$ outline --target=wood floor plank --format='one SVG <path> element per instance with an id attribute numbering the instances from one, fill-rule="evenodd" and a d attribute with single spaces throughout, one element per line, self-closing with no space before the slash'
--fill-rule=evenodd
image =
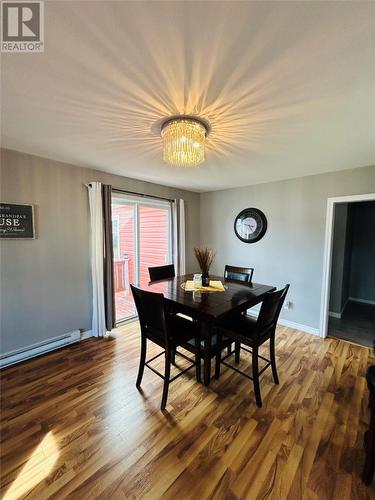
<path id="1" fill-rule="evenodd" d="M 196 383 L 193 370 L 171 384 L 167 408 L 164 413 L 159 410 L 162 387 L 160 379 L 146 369 L 140 392 L 134 388 L 139 356 L 139 325 L 135 322 L 116 329 L 114 340 L 90 339 L 2 371 L 1 460 L 1 497 L 8 499 L 28 498 L 42 500 L 49 498 L 110 499 L 134 498 L 159 499 L 221 499 L 282 500 L 331 499 L 348 500 L 375 498 L 375 483 L 370 487 L 363 486 L 360 477 L 363 460 L 363 435 L 369 420 L 365 374 L 367 366 L 375 363 L 374 351 L 335 339 L 322 339 L 285 327 L 278 328 L 276 350 L 280 384 L 274 385 L 271 373 L 266 371 L 261 378 L 263 408 L 256 407 L 251 382 L 223 365 L 220 380 L 213 380 L 209 387 Z M 240 368 L 250 371 L 250 357 L 245 353 L 241 358 Z M 159 348 L 150 346 L 149 357 L 159 352 Z M 267 356 L 269 348 L 265 344 L 260 353 Z M 161 358 L 156 361 L 160 369 L 163 362 Z"/>

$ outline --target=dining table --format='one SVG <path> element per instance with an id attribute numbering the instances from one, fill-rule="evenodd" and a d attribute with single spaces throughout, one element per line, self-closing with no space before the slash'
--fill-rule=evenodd
<path id="1" fill-rule="evenodd" d="M 221 281 L 224 286 L 224 291 L 207 292 L 199 288 L 193 291 L 185 291 L 185 285 L 188 280 L 193 280 L 193 274 L 186 274 L 167 279 L 150 282 L 144 289 L 163 294 L 168 306 L 176 313 L 184 314 L 200 325 L 201 338 L 204 342 L 204 347 L 202 351 L 203 365 L 203 379 L 205 386 L 209 385 L 211 377 L 211 346 L 215 325 L 226 316 L 234 314 L 240 314 L 261 302 L 267 293 L 275 290 L 274 286 L 257 283 L 250 283 L 227 280 L 222 276 L 210 275 L 210 280 Z"/>

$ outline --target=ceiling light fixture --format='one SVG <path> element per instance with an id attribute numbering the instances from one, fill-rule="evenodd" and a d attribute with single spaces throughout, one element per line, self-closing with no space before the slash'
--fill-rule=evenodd
<path id="1" fill-rule="evenodd" d="M 179 115 L 168 119 L 164 122 L 161 128 L 161 134 L 163 141 L 163 160 L 170 164 L 178 166 L 197 166 L 205 160 L 205 139 L 209 132 L 209 125 L 203 120 L 199 118 L 185 115 Z"/>

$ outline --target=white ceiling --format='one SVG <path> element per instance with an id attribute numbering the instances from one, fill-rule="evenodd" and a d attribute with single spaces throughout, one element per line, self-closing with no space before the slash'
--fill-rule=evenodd
<path id="1" fill-rule="evenodd" d="M 41 54 L 2 54 L 2 146 L 144 180 L 200 191 L 213 190 L 375 164 L 375 2 L 188 2 L 62 1 L 45 3 L 45 52 Z M 159 124 L 162 118 L 176 113 L 197 114 L 209 120 L 213 129 L 207 141 L 206 162 L 197 168 L 178 168 L 162 163 Z"/>

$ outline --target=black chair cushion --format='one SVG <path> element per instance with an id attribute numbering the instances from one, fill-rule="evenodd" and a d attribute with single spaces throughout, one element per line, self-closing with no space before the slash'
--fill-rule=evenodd
<path id="1" fill-rule="evenodd" d="M 368 387 L 370 391 L 375 393 L 375 365 L 373 365 L 367 368 L 366 376 Z"/>
<path id="2" fill-rule="evenodd" d="M 213 350 L 216 349 L 217 341 L 217 335 L 215 334 L 211 336 L 211 347 Z M 224 348 L 228 346 L 231 342 L 231 340 L 227 337 L 223 336 L 222 339 L 222 347 Z M 200 348 L 203 350 L 205 347 L 205 342 L 203 338 L 200 342 Z M 193 339 L 188 341 L 188 342 L 191 346 L 195 347 L 195 339 Z"/>
<path id="3" fill-rule="evenodd" d="M 225 335 L 239 341 L 249 345 L 265 336 L 265 331 L 259 332 L 257 328 L 257 318 L 247 315 L 237 315 L 235 316 L 231 316 L 227 318 L 220 322 L 217 326 L 222 332 L 224 336 Z"/>

